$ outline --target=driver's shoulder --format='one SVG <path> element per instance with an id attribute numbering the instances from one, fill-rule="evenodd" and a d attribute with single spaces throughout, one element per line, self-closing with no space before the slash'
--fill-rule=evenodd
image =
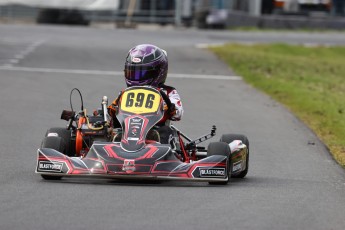
<path id="1" fill-rule="evenodd" d="M 160 88 L 167 91 L 167 93 L 169 93 L 173 91 L 176 91 L 176 88 L 171 86 L 165 85 L 165 84 L 160 87 Z"/>

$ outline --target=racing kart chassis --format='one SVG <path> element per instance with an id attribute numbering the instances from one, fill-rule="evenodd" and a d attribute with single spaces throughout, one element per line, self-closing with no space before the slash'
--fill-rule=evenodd
<path id="1" fill-rule="evenodd" d="M 174 134 L 169 144 L 163 144 L 156 140 L 147 140 L 147 134 L 160 120 L 171 103 L 163 92 L 157 89 L 149 87 L 130 87 L 121 94 L 117 117 L 121 125 L 121 129 L 112 129 L 107 113 L 107 98 L 103 97 L 102 108 L 91 116 L 87 115 L 82 106 L 81 112 L 77 114 L 73 111 L 63 111 L 62 119 L 68 120 L 67 128 L 52 128 L 48 130 L 37 153 L 37 162 L 36 173 L 40 174 L 45 179 L 55 180 L 64 177 L 80 176 L 113 178 L 118 179 L 142 179 L 173 180 L 206 181 L 212 184 L 227 184 L 231 177 L 244 178 L 248 172 L 249 160 L 249 141 L 244 135 L 232 134 L 226 134 L 222 136 L 219 142 L 211 142 L 207 148 L 197 145 L 211 138 L 216 135 L 216 127 L 213 125 L 211 132 L 194 140 L 189 138 L 174 126 L 170 126 Z M 116 135 L 121 132 L 121 140 L 116 140 Z"/>

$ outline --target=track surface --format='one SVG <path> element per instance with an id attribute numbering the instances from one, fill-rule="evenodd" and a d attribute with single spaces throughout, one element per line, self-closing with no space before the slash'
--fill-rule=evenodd
<path id="1" fill-rule="evenodd" d="M 267 34 L 171 30 L 106 30 L 87 28 L 12 26 L 0 26 L 0 108 L 0 229 L 199 229 L 329 229 L 345 229 L 345 173 L 332 159 L 326 149 L 313 133 L 283 107 L 236 78 L 226 77 L 236 75 L 206 50 L 195 48 L 195 44 L 210 43 L 222 43 L 227 41 L 262 42 L 284 41 L 292 43 L 339 44 L 345 42 L 344 34 Z M 175 124 L 192 138 L 208 132 L 213 124 L 218 125 L 218 139 L 221 133 L 242 133 L 247 135 L 251 144 L 250 169 L 247 178 L 234 181 L 227 186 L 211 186 L 206 183 L 168 182 L 160 184 L 149 184 L 137 182 L 127 183 L 108 180 L 90 180 L 64 179 L 58 182 L 46 182 L 34 173 L 37 148 L 47 128 L 55 126 L 64 126 L 65 122 L 59 120 L 60 112 L 69 108 L 69 91 L 77 86 L 84 95 L 85 107 L 91 110 L 100 106 L 101 96 L 108 95 L 111 99 L 125 86 L 121 73 L 127 50 L 135 44 L 149 42 L 167 49 L 170 62 L 170 77 L 167 83 L 176 86 L 183 98 L 185 113 L 183 121 Z"/>

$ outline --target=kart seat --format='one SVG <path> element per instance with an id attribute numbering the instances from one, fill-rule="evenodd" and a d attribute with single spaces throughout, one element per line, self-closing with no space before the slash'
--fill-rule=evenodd
<path id="1" fill-rule="evenodd" d="M 160 136 L 159 132 L 155 129 L 151 129 L 148 133 L 146 137 L 146 143 L 159 143 L 160 141 Z"/>
<path id="2" fill-rule="evenodd" d="M 145 142 L 147 144 L 151 144 L 160 143 L 160 135 L 158 131 L 154 129 L 152 129 L 148 132 Z M 115 142 L 121 142 L 122 135 L 121 131 L 120 133 L 118 133 L 114 136 L 112 141 Z"/>

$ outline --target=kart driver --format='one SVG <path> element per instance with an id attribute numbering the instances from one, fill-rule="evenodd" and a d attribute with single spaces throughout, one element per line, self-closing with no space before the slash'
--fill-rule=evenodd
<path id="1" fill-rule="evenodd" d="M 150 139 L 158 140 L 162 143 L 166 144 L 170 142 L 172 131 L 169 125 L 170 120 L 176 121 L 180 120 L 183 114 L 183 109 L 181 100 L 179 94 L 175 88 L 164 84 L 167 78 L 168 66 L 167 52 L 159 47 L 149 44 L 140 44 L 130 49 L 125 62 L 124 74 L 127 87 L 136 86 L 152 86 L 163 90 L 169 98 L 172 105 L 170 109 L 166 111 L 163 118 L 157 123 L 156 127 L 149 132 L 147 138 Z M 116 111 L 118 104 L 118 97 L 108 107 L 108 113 L 112 118 L 114 127 L 121 127 L 116 117 Z"/>

